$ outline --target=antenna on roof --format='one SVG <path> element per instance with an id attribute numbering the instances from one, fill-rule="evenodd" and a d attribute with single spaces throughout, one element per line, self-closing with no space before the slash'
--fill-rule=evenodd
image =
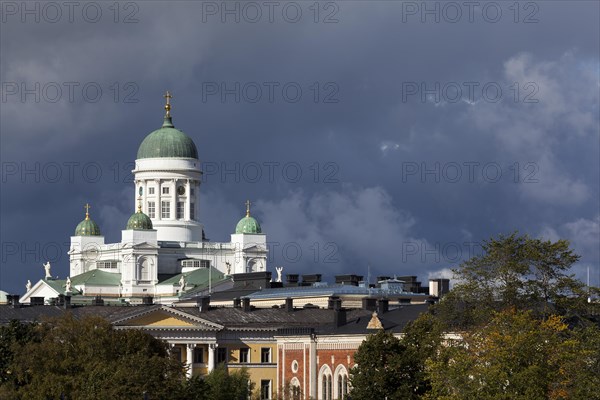
<path id="1" fill-rule="evenodd" d="M 370 287 L 371 271 L 370 264 L 368 264 L 367 282 L 368 292 L 369 296 L 371 296 L 371 285 Z"/>

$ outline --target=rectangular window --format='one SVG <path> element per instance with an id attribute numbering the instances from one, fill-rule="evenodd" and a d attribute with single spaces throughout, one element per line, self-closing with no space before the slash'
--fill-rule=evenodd
<path id="1" fill-rule="evenodd" d="M 181 265 L 186 268 L 209 268 L 210 266 L 210 260 L 182 260 Z"/>
<path id="2" fill-rule="evenodd" d="M 200 266 L 200 261 L 198 260 L 183 260 L 182 263 L 182 267 L 189 268 L 199 268 Z"/>
<path id="3" fill-rule="evenodd" d="M 199 364 L 204 363 L 204 349 L 202 348 L 194 348 L 193 361 L 194 363 Z"/>
<path id="4" fill-rule="evenodd" d="M 216 362 L 219 363 L 223 363 L 227 362 L 227 348 L 223 347 L 218 347 L 217 349 Z"/>
<path id="5" fill-rule="evenodd" d="M 148 190 L 148 194 L 150 195 L 154 195 L 155 193 L 155 188 L 153 187 L 149 187 Z"/>
<path id="6" fill-rule="evenodd" d="M 152 219 L 154 219 L 156 214 L 155 213 L 155 202 L 153 201 L 149 201 L 147 211 L 148 209 L 148 216 Z"/>
<path id="7" fill-rule="evenodd" d="M 271 363 L 271 348 L 261 348 L 261 363 Z"/>
<path id="8" fill-rule="evenodd" d="M 184 217 L 184 202 L 177 202 L 177 206 L 176 210 L 177 214 L 177 219 L 183 219 Z"/>
<path id="9" fill-rule="evenodd" d="M 169 187 L 167 186 L 163 186 L 162 189 L 162 194 L 169 194 Z"/>
<path id="10" fill-rule="evenodd" d="M 190 218 L 191 220 L 195 220 L 195 205 L 196 204 L 192 203 L 190 205 Z"/>
<path id="11" fill-rule="evenodd" d="M 270 400 L 271 398 L 271 380 L 261 380 L 261 384 L 260 397 L 261 400 Z"/>
<path id="12" fill-rule="evenodd" d="M 161 210 L 161 218 L 165 219 L 169 219 L 170 217 L 170 202 L 168 201 L 162 201 Z"/>
<path id="13" fill-rule="evenodd" d="M 193 187 L 191 187 L 190 190 L 190 195 L 193 196 L 195 192 Z"/>
<path id="14" fill-rule="evenodd" d="M 250 353 L 249 348 L 240 348 L 239 353 L 240 351 L 239 362 L 242 363 L 249 363 L 250 361 Z"/>
<path id="15" fill-rule="evenodd" d="M 116 269 L 117 267 L 117 261 L 98 261 L 96 264 L 97 268 L 108 269 Z"/>
<path id="16" fill-rule="evenodd" d="M 177 346 L 173 346 L 175 347 L 171 348 L 171 352 L 170 353 L 172 358 L 177 361 L 181 362 L 182 360 L 182 355 L 181 348 Z"/>

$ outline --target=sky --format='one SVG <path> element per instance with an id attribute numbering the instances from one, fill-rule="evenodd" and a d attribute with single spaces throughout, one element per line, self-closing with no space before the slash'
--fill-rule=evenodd
<path id="1" fill-rule="evenodd" d="M 0 290 L 23 294 L 26 281 L 44 278 L 43 262 L 51 261 L 53 274 L 66 278 L 69 270 L 68 247 L 76 226 L 84 217 L 84 203 L 91 203 L 91 214 L 109 243 L 118 241 L 129 217 L 134 211 L 134 190 L 131 173 L 137 149 L 145 136 L 162 125 L 165 90 L 171 91 L 173 123 L 195 140 L 204 173 L 200 194 L 200 218 L 211 241 L 228 241 L 249 200 L 269 243 L 268 271 L 282 265 L 285 273 L 321 273 L 330 282 L 336 274 L 355 273 L 366 277 L 416 275 L 421 280 L 452 276 L 451 268 L 480 253 L 483 240 L 516 231 L 548 240 L 568 239 L 581 258 L 571 271 L 585 282 L 589 268 L 591 285 L 600 284 L 600 3 L 592 1 L 471 2 L 353 1 L 242 2 L 238 1 L 20 2 L 0 2 L 0 156 L 1 160 L 0 219 Z"/>

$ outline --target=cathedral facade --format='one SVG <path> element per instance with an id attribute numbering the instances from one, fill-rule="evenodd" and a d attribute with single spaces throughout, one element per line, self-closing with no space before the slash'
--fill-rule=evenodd
<path id="1" fill-rule="evenodd" d="M 122 240 L 117 243 L 106 243 L 99 226 L 91 217 L 87 203 L 85 219 L 78 224 L 71 239 L 69 254 L 70 264 L 70 276 L 64 280 L 52 277 L 49 262 L 46 266 L 46 278 L 33 285 L 28 283 L 27 292 L 20 301 L 28 304 L 32 297 L 49 299 L 61 294 L 88 297 L 97 296 L 134 300 L 149 296 L 171 302 L 187 291 L 229 280 L 231 274 L 266 271 L 267 251 L 266 238 L 259 223 L 250 213 L 250 202 L 246 201 L 246 215 L 239 221 L 229 242 L 211 242 L 206 239 L 200 217 L 201 165 L 196 145 L 192 139 L 174 126 L 171 114 L 170 95 L 167 91 L 164 120 L 161 127 L 147 135 L 138 148 L 133 175 L 135 196 L 134 211 L 128 221 L 123 221 Z"/>

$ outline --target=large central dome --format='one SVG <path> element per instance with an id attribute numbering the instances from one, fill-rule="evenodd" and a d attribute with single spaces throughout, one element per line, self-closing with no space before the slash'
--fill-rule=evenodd
<path id="1" fill-rule="evenodd" d="M 166 116 L 163 124 L 161 128 L 150 133 L 142 142 L 138 150 L 137 159 L 152 158 L 189 158 L 198 159 L 198 154 L 196 146 L 192 139 L 182 132 L 174 127 L 170 116 Z"/>

